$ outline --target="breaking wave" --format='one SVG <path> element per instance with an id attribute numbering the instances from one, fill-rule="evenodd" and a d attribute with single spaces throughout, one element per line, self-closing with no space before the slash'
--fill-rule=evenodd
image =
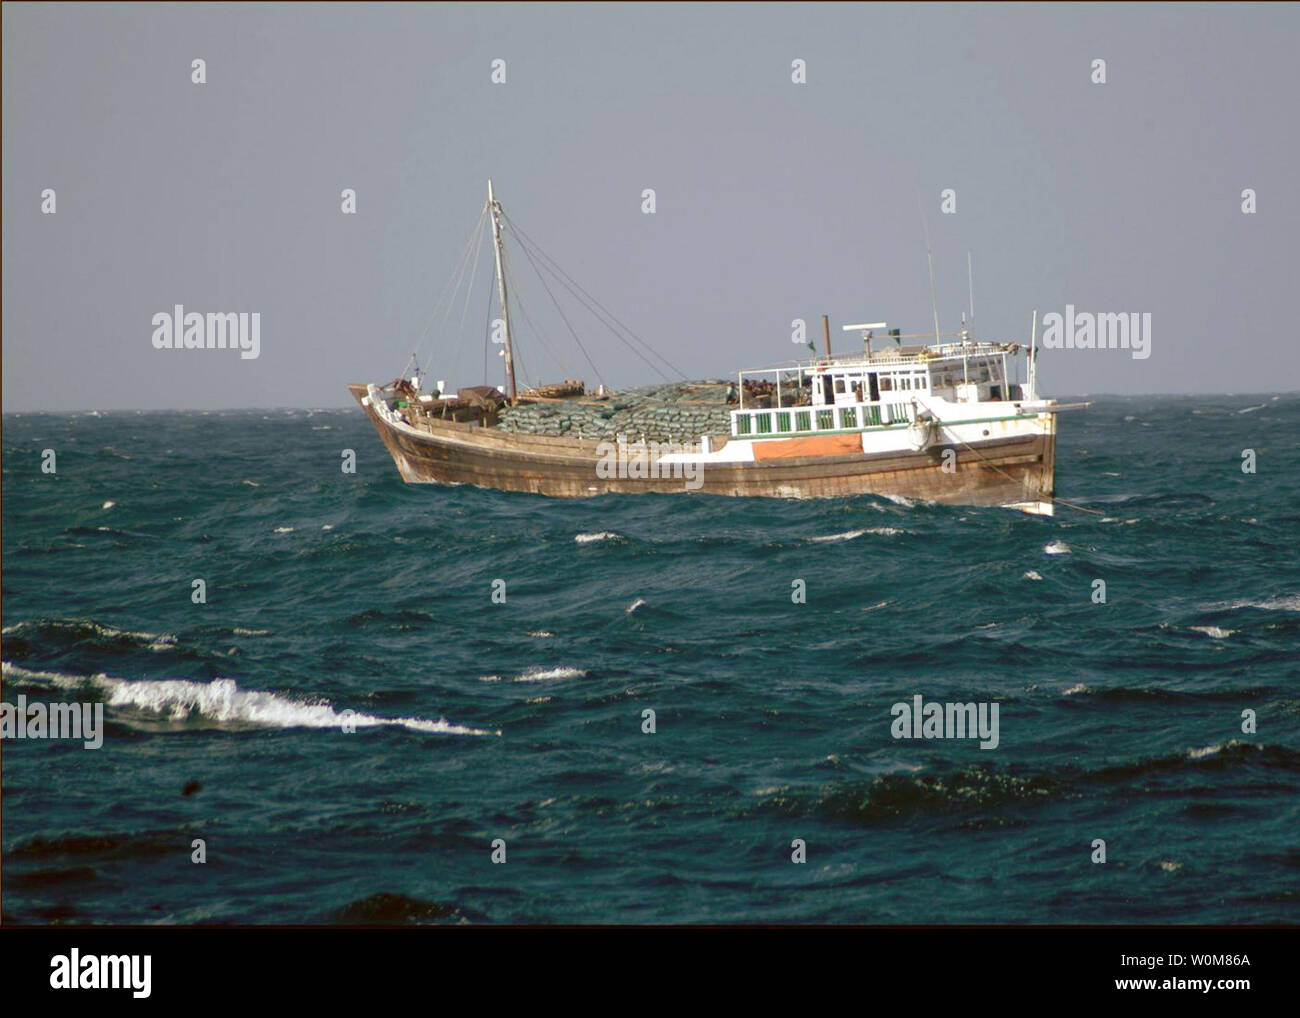
<path id="1" fill-rule="evenodd" d="M 221 725 L 264 727 L 281 729 L 300 728 L 324 729 L 341 728 L 348 721 L 358 729 L 390 726 L 428 734 L 481 736 L 501 734 L 497 732 L 453 724 L 442 718 L 435 720 L 411 717 L 387 718 L 354 712 L 342 713 L 325 701 L 312 702 L 290 699 L 271 692 L 240 690 L 233 679 L 219 678 L 206 682 L 183 680 L 128 680 L 101 674 L 81 676 L 67 673 L 32 671 L 5 661 L 2 670 L 7 679 L 66 690 L 93 689 L 105 697 L 106 707 L 147 712 L 174 724 L 199 719 Z"/>

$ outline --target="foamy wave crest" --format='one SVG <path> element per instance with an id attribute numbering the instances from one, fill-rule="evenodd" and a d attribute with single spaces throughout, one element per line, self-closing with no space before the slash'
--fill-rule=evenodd
<path id="1" fill-rule="evenodd" d="M 385 718 L 361 713 L 336 711 L 329 703 L 296 701 L 270 692 L 240 690 L 234 679 L 218 678 L 205 683 L 187 680 L 125 680 L 102 674 L 82 676 L 63 673 L 31 671 L 4 661 L 4 676 L 68 689 L 90 687 L 102 693 L 109 708 L 131 708 L 165 716 L 168 721 L 179 722 L 198 716 L 212 722 L 276 728 L 341 728 L 347 722 L 359 729 L 388 726 L 432 734 L 480 736 L 501 735 L 500 731 L 481 730 L 453 724 L 442 718 L 436 720 L 417 718 Z"/>
<path id="2" fill-rule="evenodd" d="M 615 532 L 604 531 L 596 533 L 580 533 L 574 536 L 575 542 L 581 544 L 593 543 L 607 541 L 621 541 L 626 539 L 622 535 Z"/>
<path id="3" fill-rule="evenodd" d="M 1216 626 L 1193 626 L 1189 628 L 1193 631 L 1203 633 L 1215 639 L 1224 639 L 1234 634 L 1235 630 L 1226 629 Z"/>
<path id="4" fill-rule="evenodd" d="M 1232 749 L 1243 744 L 1238 740 L 1232 739 L 1222 744 L 1212 744 L 1204 747 L 1196 748 L 1192 748 L 1187 751 L 1188 758 L 1194 760 L 1203 759 L 1217 755 L 1225 749 Z"/>
<path id="5" fill-rule="evenodd" d="M 579 678 L 585 677 L 588 673 L 585 669 L 561 666 L 547 669 L 539 668 L 531 668 L 515 677 L 514 682 L 530 682 Z"/>
<path id="6" fill-rule="evenodd" d="M 1233 604 L 1232 608 L 1251 607 L 1269 610 L 1276 610 L 1296 612 L 1300 610 L 1300 595 L 1290 595 L 1262 601 L 1240 601 Z"/>
<path id="7" fill-rule="evenodd" d="M 3 636 L 37 629 L 58 630 L 66 630 L 76 634 L 88 634 L 109 639 L 124 640 L 139 643 L 151 650 L 170 650 L 177 644 L 177 636 L 170 634 L 161 634 L 123 630 L 89 620 L 75 621 L 49 620 L 25 620 L 2 628 Z"/>
<path id="8" fill-rule="evenodd" d="M 1069 554 L 1072 551 L 1064 541 L 1054 540 L 1043 547 L 1044 553 L 1051 555 Z"/>
<path id="9" fill-rule="evenodd" d="M 1254 608 L 1266 610 L 1300 612 L 1300 595 L 1285 595 L 1265 600 L 1237 600 L 1230 602 L 1220 602 L 1204 606 L 1208 610 L 1239 610 L 1245 608 Z"/>
<path id="10" fill-rule="evenodd" d="M 867 532 L 864 528 L 831 535 L 810 537 L 808 540 L 812 542 L 835 542 L 851 540 L 863 535 Z"/>
<path id="11" fill-rule="evenodd" d="M 894 536 L 908 532 L 894 527 L 885 526 L 880 527 L 857 529 L 831 535 L 811 537 L 807 539 L 812 542 L 836 542 L 852 540 L 867 534 L 882 536 Z"/>

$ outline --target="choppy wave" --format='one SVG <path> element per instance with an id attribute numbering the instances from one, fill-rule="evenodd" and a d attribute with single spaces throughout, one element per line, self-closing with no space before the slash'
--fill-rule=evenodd
<path id="1" fill-rule="evenodd" d="M 93 639 L 100 645 L 135 646 L 157 651 L 174 649 L 177 644 L 177 637 L 173 634 L 125 630 L 88 619 L 74 620 L 37 619 L 22 621 L 3 627 L 3 636 L 17 635 L 37 640 L 51 640 L 63 643 L 72 643 Z"/>
<path id="2" fill-rule="evenodd" d="M 592 533 L 580 533 L 574 536 L 574 541 L 579 544 L 586 544 L 603 542 L 608 541 L 622 541 L 626 540 L 621 534 L 610 531 L 604 531 Z"/>
<path id="3" fill-rule="evenodd" d="M 1001 765 L 970 766 L 942 773 L 890 773 L 871 778 L 835 782 L 814 791 L 766 790 L 754 807 L 759 813 L 772 811 L 793 816 L 817 815 L 858 823 L 870 824 L 911 818 L 974 814 L 1011 806 L 1034 806 L 1076 795 L 1092 785 L 1110 786 L 1130 783 L 1153 775 L 1181 771 L 1195 774 L 1203 768 L 1262 768 L 1300 773 L 1300 750 L 1228 739 L 1225 743 L 1189 747 L 1181 752 L 1089 769 L 1064 765 L 1036 773 L 1020 773 Z"/>
<path id="4" fill-rule="evenodd" d="M 155 680 L 127 680 L 102 674 L 84 675 L 30 670 L 6 661 L 2 664 L 5 677 L 10 681 L 36 683 L 66 690 L 91 689 L 104 696 L 109 708 L 134 708 L 174 723 L 197 719 L 221 725 L 245 725 L 274 728 L 341 729 L 348 723 L 358 729 L 390 726 L 430 734 L 480 736 L 501 734 L 496 732 L 453 724 L 444 719 L 387 718 L 351 711 L 340 712 L 326 702 L 304 702 L 268 692 L 240 690 L 234 679 L 220 678 L 205 682 L 175 679 Z"/>
<path id="5" fill-rule="evenodd" d="M 822 543 L 848 541 L 865 535 L 892 536 L 907 533 L 907 531 L 893 527 L 885 526 L 879 527 L 856 529 L 830 535 L 809 537 L 807 540 L 814 543 Z"/>

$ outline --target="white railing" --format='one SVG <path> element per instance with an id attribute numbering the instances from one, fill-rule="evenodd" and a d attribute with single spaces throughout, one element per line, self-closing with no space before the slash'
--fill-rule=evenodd
<path id="1" fill-rule="evenodd" d="M 909 403 L 867 403 L 833 406 L 829 405 L 758 409 L 747 408 L 731 411 L 731 435 L 740 438 L 759 438 L 847 431 L 858 431 L 874 427 L 909 423 L 911 419 L 911 408 Z"/>

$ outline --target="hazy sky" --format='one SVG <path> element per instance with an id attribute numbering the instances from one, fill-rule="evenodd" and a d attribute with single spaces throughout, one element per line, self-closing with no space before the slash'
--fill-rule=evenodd
<path id="1" fill-rule="evenodd" d="M 790 322 L 830 314 L 838 347 L 855 347 L 838 326 L 877 319 L 911 332 L 933 327 L 918 191 L 933 244 L 941 328 L 956 328 L 967 301 L 966 250 L 974 251 L 977 332 L 984 339 L 1027 340 L 1031 311 L 1150 312 L 1152 356 L 1139 361 L 1123 350 L 1052 351 L 1040 363 L 1040 388 L 1049 394 L 1290 391 L 1300 387 L 1300 341 L 1295 325 L 1300 156 L 1300 8 L 1291 4 L 1203 6 L 624 5 L 58 5 L 3 6 L 3 397 L 5 410 L 346 405 L 345 382 L 391 380 L 408 359 L 480 213 L 489 176 L 509 216 L 588 291 L 690 377 L 719 376 L 798 357 Z M 189 311 L 261 313 L 260 357 L 247 360 L 228 350 L 154 350 L 152 317 L 179 304 Z M 520 250 L 511 251 L 522 303 L 565 363 L 551 360 L 517 315 L 517 343 L 533 381 L 590 373 Z M 485 247 L 464 330 L 437 335 L 432 374 L 456 385 L 481 384 L 490 263 Z M 658 377 L 572 301 L 561 303 L 610 385 L 651 383 Z M 357 214 L 340 212 L 342 189 L 356 189 Z M 942 189 L 956 191 L 956 214 L 940 212 Z M 1255 189 L 1258 212 L 1242 214 L 1243 189 Z M 206 84 L 192 83 L 192 60 L 206 60 Z M 792 83 L 793 60 L 806 61 L 807 84 Z M 45 188 L 57 192 L 55 214 L 40 211 Z M 1092 83 L 1094 59 L 1106 60 L 1106 84 Z M 655 189 L 656 213 L 641 212 L 644 189 Z M 493 60 L 505 60 L 506 83 L 491 82 Z M 502 382 L 501 359 L 491 359 L 487 382 Z"/>

